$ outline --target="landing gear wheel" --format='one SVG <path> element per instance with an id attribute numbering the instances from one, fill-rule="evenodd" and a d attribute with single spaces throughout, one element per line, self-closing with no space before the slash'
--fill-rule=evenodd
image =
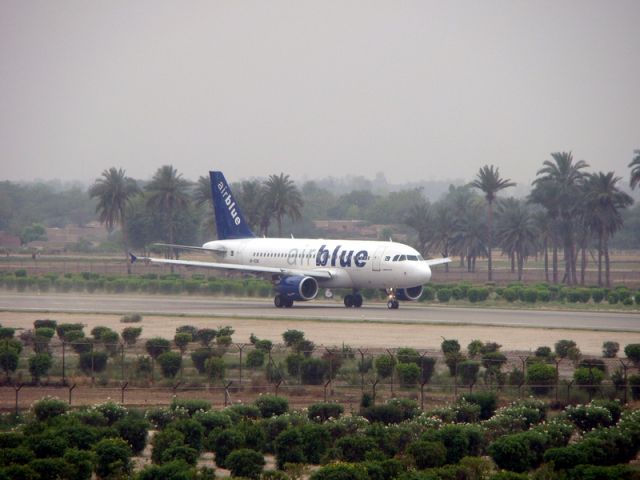
<path id="1" fill-rule="evenodd" d="M 350 308 L 354 306 L 354 296 L 350 294 L 347 294 L 344 298 L 344 304 L 346 308 Z"/>
<path id="2" fill-rule="evenodd" d="M 293 305 L 293 300 L 287 299 L 284 302 L 284 307 L 287 308 L 291 308 Z"/>
<path id="3" fill-rule="evenodd" d="M 389 309 L 398 309 L 399 307 L 399 302 L 396 300 L 389 300 L 387 303 L 388 310 Z"/>
<path id="4" fill-rule="evenodd" d="M 353 303 L 354 307 L 359 308 L 361 307 L 363 303 L 363 299 L 362 295 L 358 294 L 355 294 L 354 297 L 354 301 Z"/>
<path id="5" fill-rule="evenodd" d="M 279 294 L 274 297 L 274 303 L 275 307 L 280 308 L 282 308 L 285 304 L 285 299 L 282 298 Z"/>

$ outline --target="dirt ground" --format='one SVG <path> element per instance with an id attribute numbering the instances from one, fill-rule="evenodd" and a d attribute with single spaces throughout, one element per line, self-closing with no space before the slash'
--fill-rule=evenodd
<path id="1" fill-rule="evenodd" d="M 601 356 L 603 341 L 615 341 L 619 343 L 622 351 L 627 344 L 640 342 L 640 332 L 597 331 L 464 325 L 394 324 L 350 322 L 255 319 L 234 319 L 170 316 L 147 316 L 137 324 L 120 323 L 120 315 L 75 314 L 59 313 L 52 314 L 32 313 L 0 312 L 0 325 L 20 329 L 31 329 L 35 319 L 52 318 L 61 323 L 84 323 L 87 334 L 94 327 L 100 325 L 109 327 L 119 332 L 127 326 L 135 325 L 143 328 L 142 338 L 159 336 L 170 339 L 174 337 L 176 327 L 189 324 L 200 328 L 215 328 L 228 325 L 235 329 L 234 342 L 247 344 L 252 333 L 262 339 L 268 339 L 277 344 L 282 342 L 282 333 L 289 329 L 300 330 L 317 345 L 332 346 L 349 345 L 353 348 L 387 348 L 410 347 L 421 349 L 439 349 L 443 338 L 457 339 L 463 348 L 474 339 L 497 342 L 502 345 L 502 351 L 534 351 L 538 346 L 551 346 L 560 339 L 570 339 L 575 341 L 583 354 Z"/>

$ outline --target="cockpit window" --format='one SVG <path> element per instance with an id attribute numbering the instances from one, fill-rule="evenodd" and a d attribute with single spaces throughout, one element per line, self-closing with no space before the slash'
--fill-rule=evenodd
<path id="1" fill-rule="evenodd" d="M 395 255 L 393 258 L 394 263 L 396 261 L 398 261 L 398 260 L 400 256 L 401 255 Z"/>
<path id="2" fill-rule="evenodd" d="M 389 256 L 385 256 L 384 261 L 389 261 L 391 257 Z"/>
<path id="3" fill-rule="evenodd" d="M 417 261 L 418 259 L 418 257 L 414 255 L 407 255 L 407 259 L 410 261 Z"/>
<path id="4" fill-rule="evenodd" d="M 420 261 L 424 261 L 424 257 L 423 259 L 422 254 L 421 256 L 419 253 L 418 258 Z"/>
<path id="5" fill-rule="evenodd" d="M 405 261 L 406 259 L 406 255 L 401 255 L 399 259 L 399 261 Z"/>

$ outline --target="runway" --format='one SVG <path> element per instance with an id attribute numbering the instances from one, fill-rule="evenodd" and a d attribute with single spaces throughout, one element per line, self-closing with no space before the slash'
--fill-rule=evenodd
<path id="1" fill-rule="evenodd" d="M 384 304 L 371 303 L 358 309 L 348 309 L 336 302 L 315 301 L 306 303 L 296 303 L 293 308 L 276 309 L 270 299 L 226 299 L 202 297 L 80 294 L 42 294 L 6 292 L 0 292 L 0 310 L 28 312 L 74 312 L 122 314 L 135 312 L 147 315 L 163 315 L 202 316 L 219 318 L 284 319 L 296 320 L 389 323 L 436 325 L 462 325 L 539 328 L 544 329 L 567 329 L 627 332 L 640 332 L 640 313 L 612 313 L 568 311 L 497 309 L 478 307 L 465 308 L 402 303 L 399 310 L 388 310 Z"/>

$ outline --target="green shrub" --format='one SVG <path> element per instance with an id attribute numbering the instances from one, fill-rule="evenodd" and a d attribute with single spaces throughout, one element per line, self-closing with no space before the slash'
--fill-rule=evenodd
<path id="1" fill-rule="evenodd" d="M 82 371 L 86 374 L 97 373 L 103 372 L 106 368 L 108 359 L 108 355 L 106 352 L 98 351 L 94 351 L 92 352 L 87 352 L 79 354 L 79 366 Z"/>
<path id="2" fill-rule="evenodd" d="M 614 341 L 605 341 L 602 346 L 602 350 L 604 358 L 614 358 L 616 357 L 620 347 L 619 343 Z"/>
<path id="3" fill-rule="evenodd" d="M 529 365 L 526 375 L 526 380 L 532 391 L 536 394 L 544 395 L 551 391 L 556 382 L 557 377 L 557 373 L 554 366 L 542 363 L 536 363 Z"/>
<path id="4" fill-rule="evenodd" d="M 132 450 L 133 454 L 138 455 L 143 451 L 146 445 L 148 432 L 151 425 L 145 418 L 139 415 L 130 414 L 115 422 L 113 425 L 117 432 L 119 437 L 126 441 Z"/>
<path id="5" fill-rule="evenodd" d="M 452 353 L 458 353 L 460 350 L 460 345 L 458 341 L 453 339 L 447 340 L 446 338 L 441 344 L 441 348 L 444 354 L 446 355 Z"/>
<path id="6" fill-rule="evenodd" d="M 5 340 L 13 338 L 15 333 L 15 329 L 8 327 L 0 327 L 0 340 Z M 49 330 L 51 329 L 47 329 L 45 330 Z"/>
<path id="7" fill-rule="evenodd" d="M 336 419 L 342 415 L 344 411 L 344 407 L 337 403 L 317 403 L 309 406 L 308 411 L 308 419 L 315 420 L 321 422 L 325 422 L 331 418 Z"/>
<path id="8" fill-rule="evenodd" d="M 468 385 L 473 385 L 477 381 L 477 377 L 480 367 L 480 362 L 473 360 L 466 360 L 459 363 L 458 366 L 458 374 L 463 384 Z"/>
<path id="9" fill-rule="evenodd" d="M 377 444 L 372 438 L 357 434 L 349 434 L 337 440 L 335 447 L 338 452 L 338 458 L 343 461 L 348 462 L 360 462 L 364 461 L 367 454 L 377 448 Z"/>
<path id="10" fill-rule="evenodd" d="M 159 337 L 155 337 L 148 340 L 145 344 L 145 348 L 147 352 L 151 357 L 155 359 L 165 352 L 170 351 L 170 341 L 166 339 Z"/>
<path id="11" fill-rule="evenodd" d="M 262 395 L 255 401 L 255 405 L 259 408 L 262 418 L 268 418 L 281 415 L 287 412 L 289 408 L 288 400 L 284 398 L 272 395 Z"/>
<path id="12" fill-rule="evenodd" d="M 205 364 L 208 359 L 212 357 L 212 352 L 206 348 L 200 348 L 191 353 L 191 359 L 194 366 L 200 374 L 206 373 L 206 369 Z"/>
<path id="13" fill-rule="evenodd" d="M 519 290 L 515 288 L 511 287 L 509 287 L 504 290 L 502 294 L 503 297 L 507 302 L 512 303 L 519 299 Z"/>
<path id="14" fill-rule="evenodd" d="M 367 480 L 370 478 L 364 465 L 360 464 L 337 463 L 324 466 L 312 473 L 309 480 Z"/>
<path id="15" fill-rule="evenodd" d="M 569 354 L 569 350 L 576 347 L 576 343 L 571 340 L 561 340 L 555 343 L 555 352 L 558 357 L 563 358 L 567 358 Z"/>
<path id="16" fill-rule="evenodd" d="M 173 378 L 180 372 L 182 364 L 182 356 L 178 352 L 168 351 L 158 356 L 157 360 L 160 366 L 162 374 L 167 378 Z"/>
<path id="17" fill-rule="evenodd" d="M 552 299 L 552 295 L 549 289 L 538 289 L 536 293 L 537 293 L 537 300 L 541 302 L 548 302 Z"/>
<path id="18" fill-rule="evenodd" d="M 57 325 L 57 320 L 45 319 L 34 320 L 34 329 L 43 328 L 49 328 L 54 330 L 55 332 Z"/>
<path id="19" fill-rule="evenodd" d="M 329 370 L 328 363 L 324 360 L 317 358 L 304 358 L 300 366 L 301 379 L 304 384 L 319 385 L 323 383 L 325 377 L 328 373 Z"/>
<path id="20" fill-rule="evenodd" d="M 60 399 L 47 397 L 36 402 L 32 407 L 33 412 L 38 421 L 45 422 L 55 417 L 65 414 L 68 410 L 68 404 Z"/>
<path id="21" fill-rule="evenodd" d="M 478 392 L 476 393 L 463 394 L 462 399 L 470 403 L 475 404 L 480 406 L 480 419 L 485 420 L 491 418 L 496 411 L 498 398 L 496 394 L 492 392 Z"/>
<path id="22" fill-rule="evenodd" d="M 49 353 L 37 353 L 29 357 L 28 362 L 29 367 L 29 371 L 33 378 L 34 382 L 39 382 L 42 377 L 45 376 L 53 364 L 52 358 Z"/>
<path id="23" fill-rule="evenodd" d="M 620 299 L 619 295 L 614 291 L 610 291 L 607 295 L 607 300 L 609 304 L 617 304 Z"/>
<path id="24" fill-rule="evenodd" d="M 543 434 L 537 432 L 529 431 L 500 437 L 489 446 L 489 454 L 500 468 L 516 472 L 525 472 L 534 468 L 542 463 L 545 446 L 547 440 Z"/>
<path id="25" fill-rule="evenodd" d="M 96 459 L 95 471 L 98 477 L 103 479 L 128 475 L 131 473 L 131 459 L 132 453 L 131 449 L 125 441 L 119 438 L 109 438 L 101 440 L 94 448 Z"/>
<path id="26" fill-rule="evenodd" d="M 263 366 L 264 362 L 265 356 L 264 352 L 260 350 L 251 350 L 247 355 L 246 362 L 246 366 L 250 368 L 255 368 Z"/>
<path id="27" fill-rule="evenodd" d="M 596 428 L 607 427 L 613 424 L 613 418 L 610 411 L 606 408 L 595 404 L 584 405 L 568 406 L 565 410 L 565 416 L 582 431 L 589 431 Z"/>
<path id="28" fill-rule="evenodd" d="M 604 300 L 605 296 L 605 290 L 601 288 L 593 288 L 595 289 L 591 289 L 591 296 L 594 302 L 599 304 L 600 303 Z"/>
<path id="29" fill-rule="evenodd" d="M 125 327 L 122 331 L 121 335 L 123 339 L 128 346 L 132 346 L 136 344 L 137 340 L 141 334 L 143 328 L 139 327 Z"/>
<path id="30" fill-rule="evenodd" d="M 231 452 L 226 459 L 226 465 L 233 476 L 254 479 L 260 478 L 265 462 L 263 455 L 259 452 L 249 449 L 239 449 Z"/>
<path id="31" fill-rule="evenodd" d="M 624 350 L 625 354 L 636 366 L 640 365 L 640 344 L 627 344 Z"/>
<path id="32" fill-rule="evenodd" d="M 475 287 L 468 290 L 468 297 L 470 302 L 474 303 L 488 300 L 489 294 L 489 289 L 485 287 Z"/>
<path id="33" fill-rule="evenodd" d="M 448 288 L 442 288 L 438 290 L 437 295 L 438 301 L 442 303 L 448 303 L 452 296 L 452 290 Z"/>
<path id="34" fill-rule="evenodd" d="M 413 363 L 401 363 L 396 366 L 396 370 L 401 386 L 408 387 L 415 386 L 419 380 L 421 371 L 417 365 Z"/>
<path id="35" fill-rule="evenodd" d="M 534 288 L 526 288 L 522 290 L 521 295 L 523 301 L 529 303 L 534 303 L 537 301 L 538 297 L 538 290 Z"/>
<path id="36" fill-rule="evenodd" d="M 628 377 L 628 382 L 631 392 L 632 398 L 635 400 L 640 400 L 640 374 L 635 374 Z"/>

